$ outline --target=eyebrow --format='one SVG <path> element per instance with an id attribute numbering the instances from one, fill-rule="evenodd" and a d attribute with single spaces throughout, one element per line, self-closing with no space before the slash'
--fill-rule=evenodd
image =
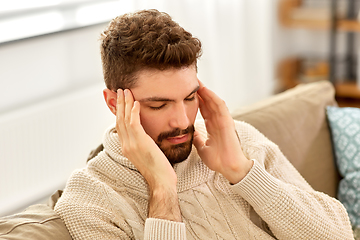
<path id="1" fill-rule="evenodd" d="M 167 98 L 157 97 L 148 97 L 150 98 L 145 98 L 138 101 L 140 102 L 175 102 L 175 100 Z M 185 97 L 186 98 L 190 97 L 193 94 L 199 90 L 200 86 L 198 85 L 192 92 Z"/>

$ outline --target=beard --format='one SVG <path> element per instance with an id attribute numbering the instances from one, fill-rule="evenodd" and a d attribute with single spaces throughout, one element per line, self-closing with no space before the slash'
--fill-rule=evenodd
<path id="1" fill-rule="evenodd" d="M 191 152 L 194 135 L 194 131 L 195 131 L 194 125 L 191 125 L 187 128 L 182 130 L 178 128 L 168 132 L 164 132 L 160 134 L 155 142 L 167 158 L 171 165 L 182 162 L 182 161 L 186 160 Z M 162 144 L 164 140 L 170 137 L 175 137 L 180 135 L 184 135 L 185 134 L 190 134 L 190 140 L 186 142 L 174 145 L 167 146 L 163 146 L 163 144 Z"/>

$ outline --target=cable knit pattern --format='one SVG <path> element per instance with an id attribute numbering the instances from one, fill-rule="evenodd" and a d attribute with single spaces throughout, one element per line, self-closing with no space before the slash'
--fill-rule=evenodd
<path id="1" fill-rule="evenodd" d="M 254 165 L 247 176 L 238 184 L 232 185 L 221 175 L 209 169 L 203 164 L 194 147 L 187 160 L 174 166 L 178 179 L 178 195 L 183 223 L 151 218 L 147 218 L 149 194 L 147 184 L 142 176 L 131 162 L 123 156 L 114 125 L 106 131 L 103 142 L 104 150 L 91 160 L 85 168 L 75 171 L 70 178 L 62 196 L 55 207 L 56 212 L 61 216 L 74 239 L 216 239 L 353 239 L 352 230 L 346 211 L 340 202 L 322 193 L 314 191 L 283 155 L 277 146 L 251 126 L 243 122 L 236 122 L 236 128 L 245 155 L 254 161 Z M 206 137 L 206 131 L 203 121 L 198 121 L 195 127 Z"/>

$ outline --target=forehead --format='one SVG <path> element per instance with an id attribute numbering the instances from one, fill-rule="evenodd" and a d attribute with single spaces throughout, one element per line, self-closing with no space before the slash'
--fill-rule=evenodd
<path id="1" fill-rule="evenodd" d="M 144 70 L 138 73 L 135 87 L 131 89 L 136 101 L 137 100 L 141 100 L 142 98 L 157 97 L 165 97 L 170 99 L 174 99 L 178 97 L 182 97 L 186 96 L 190 93 L 199 85 L 195 66 L 191 66 L 186 68 L 176 69 L 170 69 L 161 71 L 159 70 Z"/>

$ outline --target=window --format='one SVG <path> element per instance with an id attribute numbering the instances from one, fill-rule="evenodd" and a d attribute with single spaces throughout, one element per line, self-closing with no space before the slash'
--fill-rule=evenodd
<path id="1" fill-rule="evenodd" d="M 133 10 L 133 4 L 131 0 L 10 0 L 0 0 L 0 44 L 3 43 L 41 35 L 97 24 L 106 22 L 123 13 Z"/>

